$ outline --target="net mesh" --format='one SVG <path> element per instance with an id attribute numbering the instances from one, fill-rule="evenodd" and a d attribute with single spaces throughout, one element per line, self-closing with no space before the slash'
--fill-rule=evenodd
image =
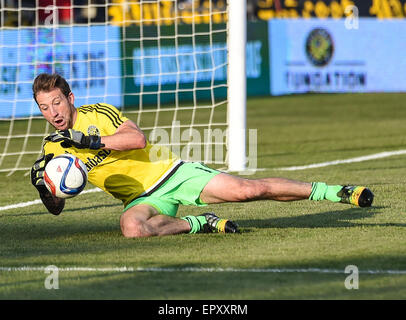
<path id="1" fill-rule="evenodd" d="M 128 117 L 139 125 L 151 142 L 168 145 L 185 160 L 201 161 L 210 164 L 224 165 L 227 161 L 227 113 L 227 5 L 225 1 L 147 1 L 100 0 L 96 1 L 62 0 L 12 1 L 0 0 L 0 171 L 9 174 L 21 170 L 28 171 L 39 154 L 43 137 L 54 129 L 42 117 L 32 97 L 32 82 L 37 75 L 43 72 L 60 74 L 67 79 L 75 96 L 75 106 L 103 102 L 116 106 Z"/>

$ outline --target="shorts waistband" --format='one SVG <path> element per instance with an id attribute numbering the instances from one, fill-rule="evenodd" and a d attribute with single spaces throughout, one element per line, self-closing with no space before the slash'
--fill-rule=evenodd
<path id="1" fill-rule="evenodd" d="M 179 168 L 179 167 L 185 163 L 184 161 L 180 160 L 180 162 L 179 162 L 173 167 L 154 185 L 151 188 L 140 195 L 134 198 L 129 202 L 127 203 L 130 203 L 135 200 L 142 197 L 146 197 L 149 196 L 163 185 Z"/>

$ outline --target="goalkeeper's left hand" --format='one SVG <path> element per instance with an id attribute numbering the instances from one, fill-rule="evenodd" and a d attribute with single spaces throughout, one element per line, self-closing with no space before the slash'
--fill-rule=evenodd
<path id="1" fill-rule="evenodd" d="M 37 189 L 40 194 L 48 193 L 47 192 L 47 190 L 45 186 L 44 179 L 44 171 L 47 164 L 53 157 L 54 155 L 55 154 L 51 153 L 46 155 L 41 155 L 41 157 L 37 159 L 31 169 L 31 182 Z"/>
<path id="2" fill-rule="evenodd" d="M 93 150 L 99 149 L 105 146 L 105 145 L 101 143 L 101 137 L 96 135 L 92 135 L 88 136 L 84 135 L 82 132 L 71 129 L 66 130 L 57 130 L 49 135 L 44 139 L 53 142 L 61 142 L 61 146 L 64 148 L 73 147 L 80 149 L 95 149 Z"/>

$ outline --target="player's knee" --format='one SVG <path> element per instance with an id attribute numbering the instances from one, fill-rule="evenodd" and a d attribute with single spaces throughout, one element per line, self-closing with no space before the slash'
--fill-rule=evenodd
<path id="1" fill-rule="evenodd" d="M 249 179 L 242 181 L 237 198 L 238 196 L 238 201 L 251 201 L 256 200 L 263 199 L 265 195 L 269 190 L 268 191 L 268 186 L 264 184 L 261 180 L 247 180 Z"/>
<path id="2" fill-rule="evenodd" d="M 121 229 L 123 236 L 127 238 L 134 238 L 151 236 L 154 235 L 150 232 L 149 232 L 145 225 L 145 222 L 141 220 L 132 218 L 133 217 L 122 217 L 121 222 L 120 220 Z"/>

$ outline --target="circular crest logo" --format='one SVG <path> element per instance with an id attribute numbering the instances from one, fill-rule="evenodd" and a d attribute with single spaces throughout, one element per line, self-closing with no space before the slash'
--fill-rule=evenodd
<path id="1" fill-rule="evenodd" d="M 98 128 L 96 126 L 92 125 L 90 125 L 87 130 L 89 136 L 90 135 L 95 135 L 100 136 L 100 132 Z"/>
<path id="2" fill-rule="evenodd" d="M 310 32 L 306 40 L 306 55 L 313 65 L 320 67 L 327 65 L 330 61 L 333 55 L 334 51 L 334 44 L 332 38 L 328 32 L 324 29 L 320 28 L 316 28 Z"/>

